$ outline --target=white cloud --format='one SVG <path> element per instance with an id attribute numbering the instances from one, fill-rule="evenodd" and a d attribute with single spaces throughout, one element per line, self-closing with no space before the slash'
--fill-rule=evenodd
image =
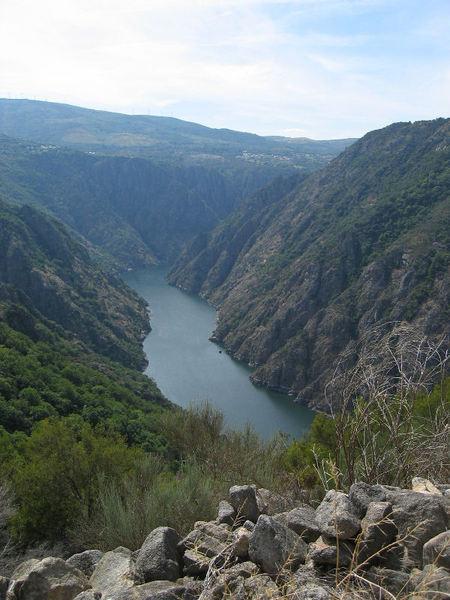
<path id="1" fill-rule="evenodd" d="M 356 135 L 394 120 L 430 117 L 440 113 L 450 105 L 450 91 L 436 75 L 436 65 L 424 61 L 393 76 L 395 69 L 367 47 L 377 41 L 372 31 L 327 31 L 320 26 L 326 17 L 367 11 L 386 4 L 386 0 L 127 0 L 0 0 L 0 95 L 35 97 L 119 111 L 169 114 L 211 125 L 273 134 L 295 130 L 312 137 L 332 137 Z M 312 20 L 300 30 L 290 26 L 294 19 L 304 22 L 304 17 Z M 427 74 L 427 87 L 418 85 L 420 78 Z"/>

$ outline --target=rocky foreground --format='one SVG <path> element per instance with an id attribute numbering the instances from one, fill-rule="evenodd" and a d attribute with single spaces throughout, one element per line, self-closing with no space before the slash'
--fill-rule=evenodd
<path id="1" fill-rule="evenodd" d="M 194 529 L 183 540 L 172 528 L 160 527 L 150 532 L 141 548 L 134 552 L 123 547 L 104 553 L 98 550 L 90 550 L 74 555 L 65 561 L 60 558 L 32 559 L 21 564 L 9 579 L 0 577 L 0 600 L 166 600 L 273 599 L 312 600 L 372 598 L 450 598 L 450 485 L 434 485 L 429 481 L 416 478 L 411 490 L 361 483 L 353 484 L 348 495 L 331 489 L 316 509 L 251 485 L 231 487 L 228 500 L 220 502 L 217 519 L 210 522 L 197 522 Z"/>

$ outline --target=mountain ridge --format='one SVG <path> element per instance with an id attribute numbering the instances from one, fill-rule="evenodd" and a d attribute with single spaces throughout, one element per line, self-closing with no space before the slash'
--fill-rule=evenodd
<path id="1" fill-rule="evenodd" d="M 321 394 L 341 353 L 348 350 L 363 331 L 383 320 L 421 321 L 425 331 L 448 334 L 449 276 L 449 251 L 450 209 L 447 191 L 449 184 L 449 141 L 450 120 L 440 119 L 431 122 L 399 123 L 366 135 L 321 170 L 308 176 L 290 193 L 272 197 L 266 206 L 256 196 L 208 235 L 196 240 L 175 265 L 169 281 L 187 290 L 199 293 L 218 309 L 218 324 L 213 337 L 233 355 L 255 366 L 253 381 L 295 395 L 300 400 L 314 407 L 325 408 Z"/>

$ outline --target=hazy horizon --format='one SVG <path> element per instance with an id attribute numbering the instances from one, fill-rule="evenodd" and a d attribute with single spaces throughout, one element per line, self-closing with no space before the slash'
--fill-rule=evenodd
<path id="1" fill-rule="evenodd" d="M 41 0 L 3 0 L 0 4 L 0 97 L 35 99 L 121 113 L 173 117 L 213 127 L 269 135 L 331 139 L 356 137 L 394 122 L 423 120 L 447 116 L 450 99 L 450 3 L 445 0 L 397 0 L 255 0 L 130 0 L 125 6 L 118 0 Z"/>

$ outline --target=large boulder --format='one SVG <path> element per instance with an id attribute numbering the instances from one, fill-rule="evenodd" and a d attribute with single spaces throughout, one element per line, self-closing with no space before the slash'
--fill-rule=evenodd
<path id="1" fill-rule="evenodd" d="M 92 574 L 97 564 L 103 556 L 103 552 L 93 549 L 95 550 L 89 550 L 79 553 L 73 555 L 65 562 L 70 566 L 78 569 L 81 571 L 89 578 Z"/>
<path id="2" fill-rule="evenodd" d="M 80 593 L 90 588 L 88 580 L 82 572 L 66 564 L 63 559 L 50 557 L 42 560 L 32 560 L 20 565 L 13 574 L 7 597 L 16 600 L 72 600 Z"/>
<path id="3" fill-rule="evenodd" d="M 243 522 L 248 519 L 253 522 L 256 522 L 260 513 L 257 500 L 256 491 L 256 486 L 252 485 L 245 485 L 241 486 L 234 486 L 229 489 L 229 502 L 234 509 L 240 522 Z"/>
<path id="4" fill-rule="evenodd" d="M 426 542 L 423 547 L 423 565 L 433 564 L 439 567 L 443 567 L 450 571 L 450 530 L 441 533 Z"/>
<path id="5" fill-rule="evenodd" d="M 356 509 L 349 499 L 346 494 L 331 489 L 326 495 L 316 511 L 316 520 L 321 533 L 329 537 L 339 538 L 340 540 L 353 538 L 358 534 L 361 528 L 361 523 Z"/>
<path id="6" fill-rule="evenodd" d="M 94 590 L 102 593 L 102 598 L 125 590 L 134 586 L 134 564 L 131 551 L 123 547 L 119 547 L 114 550 L 105 553 L 96 566 L 90 580 L 91 585 Z"/>
<path id="7" fill-rule="evenodd" d="M 316 540 L 320 535 L 320 530 L 315 515 L 315 510 L 311 507 L 307 505 L 303 505 L 286 512 L 280 513 L 275 515 L 274 518 L 281 523 L 291 529 L 300 536 L 308 543 Z"/>
<path id="8" fill-rule="evenodd" d="M 288 569 L 292 570 L 298 567 L 300 563 L 304 562 L 307 552 L 307 545 L 301 538 L 290 529 L 277 521 L 272 517 L 265 515 L 261 515 L 258 520 L 254 529 L 250 536 L 248 553 L 250 560 L 258 565 L 265 573 L 272 574 L 276 574 L 284 569 Z"/>
<path id="9" fill-rule="evenodd" d="M 151 532 L 147 537 L 142 546 L 137 556 L 135 568 L 135 577 L 137 582 L 144 583 L 156 580 L 165 580 L 174 581 L 180 577 L 180 561 L 179 552 L 177 546 L 180 541 L 180 537 L 174 529 L 167 527 L 159 527 Z"/>

